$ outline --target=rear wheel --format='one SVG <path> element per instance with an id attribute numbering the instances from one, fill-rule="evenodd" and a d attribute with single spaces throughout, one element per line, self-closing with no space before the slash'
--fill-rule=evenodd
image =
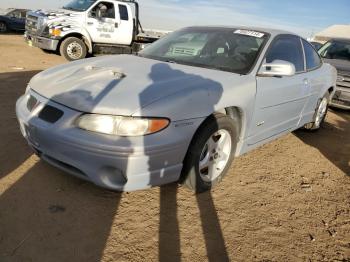
<path id="1" fill-rule="evenodd" d="M 187 154 L 185 158 L 183 172 L 182 170 L 183 184 L 197 193 L 208 191 L 219 182 L 220 182 L 227 172 L 233 160 L 237 142 L 236 128 L 232 119 L 223 114 L 214 114 L 200 127 L 192 141 Z"/>
<path id="2" fill-rule="evenodd" d="M 65 57 L 68 61 L 73 61 L 82 59 L 86 57 L 87 55 L 87 48 L 83 40 L 80 39 L 75 37 L 68 37 L 68 38 L 64 40 L 61 44 L 60 49 L 60 54 Z"/>
<path id="3" fill-rule="evenodd" d="M 0 22 L 0 33 L 6 33 L 8 31 L 7 24 L 4 22 Z"/>
<path id="4" fill-rule="evenodd" d="M 325 120 L 328 110 L 330 96 L 328 92 L 318 101 L 317 108 L 316 108 L 314 117 L 313 118 L 313 122 L 310 123 L 305 125 L 304 127 L 306 130 L 315 131 L 320 129 Z"/>

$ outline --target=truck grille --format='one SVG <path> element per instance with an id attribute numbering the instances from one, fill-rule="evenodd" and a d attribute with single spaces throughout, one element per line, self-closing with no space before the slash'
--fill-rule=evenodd
<path id="1" fill-rule="evenodd" d="M 31 15 L 27 15 L 26 22 L 26 24 L 25 28 L 27 32 L 32 33 L 36 33 L 38 29 L 38 17 Z"/>

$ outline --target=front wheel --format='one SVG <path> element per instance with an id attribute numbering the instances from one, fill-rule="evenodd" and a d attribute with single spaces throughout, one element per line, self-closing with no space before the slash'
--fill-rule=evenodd
<path id="1" fill-rule="evenodd" d="M 318 102 L 316 110 L 315 109 L 315 114 L 313 118 L 313 122 L 310 123 L 305 125 L 304 128 L 307 130 L 314 131 L 319 130 L 323 123 L 324 123 L 328 110 L 329 103 L 330 97 L 329 93 L 327 92 Z"/>
<path id="2" fill-rule="evenodd" d="M 0 33 L 6 33 L 8 30 L 7 26 L 5 22 L 0 22 Z"/>
<path id="3" fill-rule="evenodd" d="M 204 124 L 199 128 L 192 141 L 184 161 L 184 165 L 182 173 L 183 183 L 186 186 L 197 193 L 201 193 L 209 190 L 219 182 L 220 182 L 227 172 L 233 160 L 237 142 L 237 137 L 236 128 L 233 120 L 224 114 L 214 114 L 208 118 Z"/>
<path id="4" fill-rule="evenodd" d="M 60 54 L 65 57 L 68 61 L 73 61 L 82 59 L 86 57 L 87 55 L 87 48 L 83 40 L 80 39 L 75 37 L 68 37 L 68 38 L 64 40 L 61 44 L 60 49 Z"/>

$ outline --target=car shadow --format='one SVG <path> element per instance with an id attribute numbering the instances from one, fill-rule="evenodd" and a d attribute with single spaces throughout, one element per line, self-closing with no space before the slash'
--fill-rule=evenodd
<path id="1" fill-rule="evenodd" d="M 165 89 L 169 89 L 175 94 L 181 93 L 181 103 L 188 104 L 196 103 L 191 100 L 195 95 L 201 97 L 203 89 L 208 91 L 201 102 L 206 103 L 208 112 L 215 112 L 215 107 L 221 98 L 223 92 L 223 88 L 221 84 L 211 79 L 196 75 L 183 72 L 166 63 L 158 63 L 153 65 L 149 74 L 152 84 L 148 86 L 139 94 L 140 108 L 147 104 L 149 97 Z M 180 234 L 179 226 L 177 216 L 177 187 L 174 185 L 161 187 L 160 198 L 160 214 L 159 237 L 159 244 L 158 248 L 160 261 L 181 261 Z M 202 229 L 205 240 L 207 255 L 209 261 L 229 261 L 222 232 L 211 194 L 207 192 L 196 197 L 201 219 Z M 152 175 L 149 182 L 150 186 L 157 185 L 162 177 L 167 175 L 167 167 L 178 163 L 173 159 L 177 156 L 162 158 L 149 154 L 148 157 L 148 170 Z M 182 112 L 180 119 L 186 119 L 188 112 L 177 103 L 172 100 L 168 106 L 178 112 Z M 140 116 L 148 116 L 149 112 L 145 109 L 140 111 Z M 183 82 L 184 79 L 191 79 L 191 83 Z M 144 145 L 147 145 L 147 136 L 144 140 Z M 186 161 L 181 158 L 181 162 Z M 165 84 L 164 85 L 164 81 L 169 81 Z M 191 96 L 187 96 L 190 92 Z"/>
<path id="2" fill-rule="evenodd" d="M 350 115 L 348 111 L 335 109 L 331 109 L 330 112 L 336 116 L 330 121 L 328 116 L 322 127 L 319 131 L 315 132 L 308 132 L 304 130 L 299 130 L 295 132 L 296 136 L 300 139 L 305 143 L 317 149 L 330 161 L 347 175 L 350 176 L 350 119 Z"/>
<path id="3" fill-rule="evenodd" d="M 2 149 L 0 152 L 0 179 L 10 173 L 17 168 L 33 154 L 24 139 L 22 138 L 15 112 L 15 105 L 18 98 L 24 94 L 27 84 L 32 77 L 40 71 L 26 71 L 24 72 L 16 72 L 0 73 L 0 89 L 1 105 L 2 111 L 0 115 L 0 148 Z"/>

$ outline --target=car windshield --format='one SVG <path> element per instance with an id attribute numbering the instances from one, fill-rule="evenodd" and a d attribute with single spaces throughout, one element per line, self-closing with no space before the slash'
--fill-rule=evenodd
<path id="1" fill-rule="evenodd" d="M 242 74 L 247 74 L 253 67 L 268 37 L 266 33 L 249 30 L 244 30 L 228 28 L 186 28 L 168 35 L 160 40 L 149 46 L 139 53 L 139 56 L 162 61 L 215 69 Z"/>
<path id="2" fill-rule="evenodd" d="M 65 9 L 74 11 L 78 11 L 80 12 L 85 11 L 97 1 L 95 0 L 74 0 L 72 1 L 63 7 Z"/>
<path id="3" fill-rule="evenodd" d="M 319 50 L 319 54 L 320 54 L 322 58 L 331 59 L 337 59 L 350 61 L 350 40 L 348 41 L 332 41 L 327 43 Z"/>

